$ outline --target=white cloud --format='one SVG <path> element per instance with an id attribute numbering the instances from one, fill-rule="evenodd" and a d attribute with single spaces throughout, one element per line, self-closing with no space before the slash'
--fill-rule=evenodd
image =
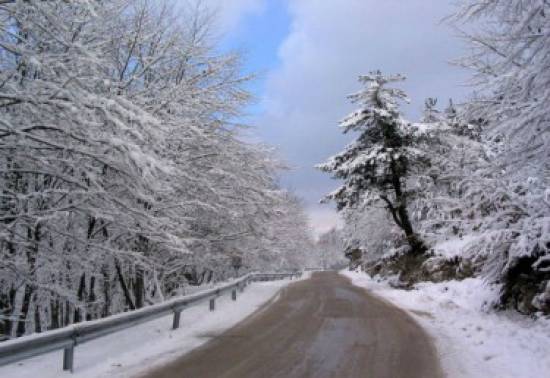
<path id="1" fill-rule="evenodd" d="M 215 12 L 216 20 L 216 27 L 222 34 L 230 32 L 237 28 L 241 20 L 245 17 L 252 14 L 260 13 L 265 9 L 266 1 L 268 0 L 201 0 L 203 5 L 207 6 L 211 10 Z"/>

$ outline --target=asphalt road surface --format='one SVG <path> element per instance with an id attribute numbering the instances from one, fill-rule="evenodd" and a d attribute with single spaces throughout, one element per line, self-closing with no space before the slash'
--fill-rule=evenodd
<path id="1" fill-rule="evenodd" d="M 304 377 L 319 378 L 332 377 L 336 378 L 359 377 L 384 378 L 434 378 L 443 376 L 434 346 L 430 338 L 416 322 L 405 312 L 353 285 L 345 278 L 334 272 L 321 272 L 313 274 L 311 279 L 300 281 L 283 289 L 278 300 L 263 308 L 233 328 L 220 335 L 203 335 L 212 338 L 208 343 L 171 363 L 147 374 L 146 378 L 293 378 Z"/>

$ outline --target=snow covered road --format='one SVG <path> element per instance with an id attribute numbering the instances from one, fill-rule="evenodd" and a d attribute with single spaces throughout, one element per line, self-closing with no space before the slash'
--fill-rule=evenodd
<path id="1" fill-rule="evenodd" d="M 277 301 L 226 332 L 204 334 L 204 338 L 211 338 L 210 342 L 161 368 L 153 368 L 144 377 L 150 378 L 209 377 L 215 378 L 282 377 L 288 378 L 321 377 L 429 378 L 442 376 L 436 352 L 431 340 L 420 326 L 405 312 L 357 287 L 353 286 L 348 279 L 333 272 L 313 273 L 312 279 L 297 282 L 283 289 Z"/>

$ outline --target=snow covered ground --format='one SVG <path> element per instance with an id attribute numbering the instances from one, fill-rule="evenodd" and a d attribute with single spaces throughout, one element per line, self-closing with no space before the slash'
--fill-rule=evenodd
<path id="1" fill-rule="evenodd" d="M 168 316 L 77 346 L 75 350 L 75 367 L 74 374 L 62 371 L 62 351 L 54 352 L 0 368 L 0 377 L 21 378 L 53 378 L 65 376 L 73 378 L 128 377 L 139 375 L 143 371 L 163 364 L 188 352 L 206 342 L 212 337 L 233 326 L 255 311 L 270 300 L 275 300 L 280 289 L 292 281 L 285 280 L 269 282 L 254 283 L 246 288 L 244 293 L 239 293 L 237 301 L 233 302 L 228 294 L 216 300 L 216 311 L 212 312 L 208 311 L 208 302 L 182 311 L 179 330 L 171 330 L 172 316 Z M 309 275 L 304 274 L 303 279 Z"/>
<path id="2" fill-rule="evenodd" d="M 487 310 L 487 303 L 495 296 L 494 289 L 487 285 L 481 279 L 467 279 L 463 281 L 452 281 L 440 283 L 423 283 L 416 285 L 416 290 L 408 291 L 391 288 L 387 282 L 374 280 L 364 273 L 346 271 L 341 273 L 350 278 L 355 285 L 366 288 L 371 292 L 409 311 L 430 334 L 434 337 L 444 369 L 449 378 L 485 378 L 489 377 L 514 378 L 550 377 L 550 319 L 540 317 L 536 321 L 512 312 L 495 313 Z"/>

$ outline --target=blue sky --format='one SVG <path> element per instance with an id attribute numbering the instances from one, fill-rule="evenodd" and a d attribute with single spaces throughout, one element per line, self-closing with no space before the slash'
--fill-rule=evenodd
<path id="1" fill-rule="evenodd" d="M 451 0 L 261 0 L 208 0 L 219 8 L 223 49 L 241 49 L 246 55 L 245 70 L 259 74 L 258 79 L 249 86 L 259 101 L 249 109 L 250 116 L 245 120 L 255 126 L 254 136 L 276 147 L 282 158 L 294 169 L 283 174 L 281 180 L 284 186 L 295 191 L 305 201 L 314 227 L 317 233 L 327 230 L 338 222 L 338 216 L 330 206 L 317 204 L 320 198 L 337 187 L 338 183 L 312 167 L 341 150 L 350 139 L 341 135 L 336 124 L 352 109 L 345 96 L 358 90 L 357 76 L 376 69 L 389 73 L 403 73 L 409 78 L 402 87 L 411 95 L 412 103 L 403 107 L 404 114 L 412 120 L 419 118 L 425 97 L 437 97 L 443 107 L 451 97 L 459 101 L 467 95 L 468 89 L 463 84 L 468 79 L 465 72 L 449 64 L 449 60 L 458 58 L 462 53 L 461 42 L 441 19 L 452 12 Z"/>
<path id="2" fill-rule="evenodd" d="M 249 83 L 250 90 L 259 100 L 264 92 L 267 76 L 280 63 L 278 57 L 278 49 L 289 32 L 291 20 L 284 1 L 266 1 L 263 7 L 251 13 L 245 14 L 232 29 L 222 40 L 221 47 L 224 50 L 236 49 L 243 52 L 245 58 L 244 63 L 244 69 L 248 72 L 257 74 L 257 79 Z M 251 107 L 250 111 L 254 116 L 262 112 L 261 103 L 258 102 Z"/>

